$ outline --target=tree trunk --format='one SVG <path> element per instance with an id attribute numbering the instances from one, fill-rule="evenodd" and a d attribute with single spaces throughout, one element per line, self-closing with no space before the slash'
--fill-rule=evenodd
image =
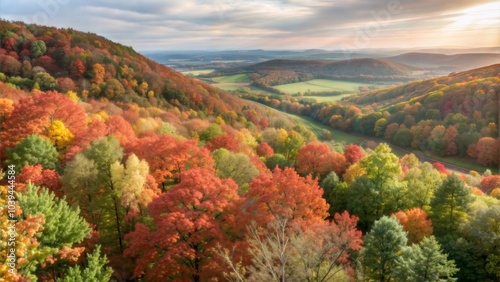
<path id="1" fill-rule="evenodd" d="M 121 231 L 120 220 L 118 212 L 118 208 L 115 197 L 113 197 L 113 202 L 114 206 L 115 216 L 117 227 L 118 236 L 119 242 L 120 253 L 123 253 L 123 247 Z"/>

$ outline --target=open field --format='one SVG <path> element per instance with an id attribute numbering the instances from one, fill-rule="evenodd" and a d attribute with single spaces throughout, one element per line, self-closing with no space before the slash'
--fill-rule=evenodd
<path id="1" fill-rule="evenodd" d="M 218 83 L 239 83 L 250 82 L 250 80 L 247 74 L 238 74 L 234 75 L 230 75 L 217 77 L 212 78 L 212 80 Z"/>
<path id="2" fill-rule="evenodd" d="M 359 87 L 379 86 L 378 85 L 372 84 L 355 82 L 335 80 L 319 79 L 315 79 L 313 80 L 276 86 L 273 87 L 284 93 L 291 94 L 295 94 L 299 92 L 305 92 L 309 91 L 314 92 L 318 92 L 339 91 L 356 93 L 359 92 Z"/>
<path id="3" fill-rule="evenodd" d="M 181 72 L 182 74 L 196 76 L 208 74 L 213 72 L 215 70 L 213 69 L 201 69 L 199 70 L 185 71 Z"/>
<path id="4" fill-rule="evenodd" d="M 249 83 L 245 82 L 238 82 L 234 83 L 221 83 L 211 84 L 211 86 L 213 86 L 223 90 L 230 91 L 234 91 L 239 89 L 243 87 L 248 87 L 249 85 Z"/>

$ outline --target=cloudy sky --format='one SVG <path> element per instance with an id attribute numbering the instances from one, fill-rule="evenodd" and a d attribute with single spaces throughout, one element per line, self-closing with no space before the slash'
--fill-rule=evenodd
<path id="1" fill-rule="evenodd" d="M 219 50 L 236 49 L 303 49 L 316 48 L 333 50 L 344 49 L 439 47 L 483 47 L 500 46 L 500 0 L 284 0 L 147 0 L 137 1 L 115 0 L 26 0 L 0 1 L 0 18 L 61 27 L 69 27 L 98 34 L 139 50 L 176 50 L 215 49 Z"/>

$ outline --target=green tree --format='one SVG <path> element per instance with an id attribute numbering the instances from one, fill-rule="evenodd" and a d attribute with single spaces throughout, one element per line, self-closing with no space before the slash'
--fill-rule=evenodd
<path id="1" fill-rule="evenodd" d="M 410 147 L 413 137 L 411 132 L 410 129 L 406 128 L 400 128 L 395 134 L 393 137 L 393 142 L 397 145 L 405 147 Z"/>
<path id="2" fill-rule="evenodd" d="M 244 154 L 240 153 L 232 153 L 226 149 L 222 148 L 216 150 L 212 153 L 215 163 L 216 174 L 219 178 L 224 179 L 230 178 L 234 180 L 238 185 L 239 191 L 243 193 L 247 191 L 250 181 L 254 178 L 259 175 L 259 171 L 251 162 L 248 156 Z"/>
<path id="3" fill-rule="evenodd" d="M 393 271 L 397 265 L 401 253 L 406 246 L 407 242 L 406 234 L 397 219 L 384 216 L 382 218 L 375 222 L 371 231 L 365 236 L 364 245 L 360 252 L 360 259 L 363 269 L 363 275 L 370 280 L 383 282 L 394 281 L 394 276 Z"/>
<path id="4" fill-rule="evenodd" d="M 380 118 L 375 124 L 374 129 L 374 133 L 375 131 L 376 136 L 384 136 L 384 133 L 387 126 L 388 122 L 385 118 Z"/>
<path id="5" fill-rule="evenodd" d="M 372 154 L 362 159 L 359 163 L 361 168 L 365 170 L 366 174 L 359 177 L 350 185 L 348 193 L 348 202 L 347 206 L 350 213 L 357 215 L 360 219 L 358 225 L 361 230 L 368 231 L 375 220 L 384 215 L 388 215 L 400 210 L 406 209 L 408 205 L 405 196 L 405 182 L 399 182 L 399 178 L 401 171 L 399 160 L 391 151 L 390 147 L 386 144 L 380 144 Z"/>
<path id="6" fill-rule="evenodd" d="M 295 158 L 297 154 L 299 149 L 305 144 L 305 138 L 299 133 L 293 130 L 289 132 L 287 137 L 285 141 L 282 145 L 283 145 L 283 150 L 284 154 L 287 159 L 293 159 Z"/>
<path id="7" fill-rule="evenodd" d="M 124 220 L 126 212 L 124 207 L 121 203 L 122 198 L 120 192 L 120 185 L 117 177 L 113 178 L 112 169 L 113 164 L 122 160 L 123 155 L 123 151 L 117 139 L 113 136 L 102 137 L 93 142 L 84 152 L 75 156 L 75 159 L 68 164 L 63 175 L 64 189 L 66 193 L 73 201 L 77 201 L 85 212 L 86 217 L 91 223 L 96 225 L 96 229 L 100 232 L 100 237 L 101 243 L 107 247 L 112 246 L 113 248 L 112 252 L 123 253 Z"/>
<path id="8" fill-rule="evenodd" d="M 89 235 L 91 230 L 87 222 L 80 215 L 80 209 L 69 206 L 65 199 L 57 199 L 54 194 L 50 192 L 45 188 L 40 188 L 30 183 L 24 192 L 18 194 L 18 204 L 23 211 L 22 218 L 24 220 L 34 216 L 43 215 L 44 221 L 42 230 L 38 235 L 39 248 L 43 249 L 53 256 L 58 257 L 64 250 L 72 247 L 75 243 L 79 243 Z M 51 271 L 54 277 L 61 272 L 60 268 L 66 265 L 59 257 L 54 263 L 49 263 L 50 268 L 39 269 L 39 272 Z"/>
<path id="9" fill-rule="evenodd" d="M 424 162 L 415 167 L 409 168 L 405 174 L 404 179 L 407 182 L 409 206 L 412 207 L 417 207 L 428 212 L 430 211 L 430 204 L 434 194 L 434 192 L 442 183 L 441 175 L 430 163 Z"/>
<path id="10" fill-rule="evenodd" d="M 480 276 L 476 276 L 476 281 L 498 280 L 500 277 L 500 205 L 497 204 L 487 208 L 482 208 L 475 213 L 473 218 L 468 222 L 464 226 L 461 233 L 466 241 L 471 245 L 475 252 L 474 261 L 477 265 L 466 264 L 462 265 L 458 264 L 468 261 L 460 261 L 456 264 L 461 268 L 461 273 L 463 268 L 472 270 L 477 269 L 483 269 L 487 272 L 479 272 L 476 274 L 483 274 Z"/>
<path id="11" fill-rule="evenodd" d="M 88 159 L 93 161 L 98 172 L 97 177 L 97 186 L 104 189 L 101 195 L 95 197 L 101 207 L 105 212 L 101 218 L 102 232 L 109 232 L 108 238 L 112 237 L 117 238 L 120 253 L 124 251 L 123 242 L 123 238 L 124 234 L 122 225 L 125 211 L 120 207 L 120 200 L 116 190 L 116 184 L 112 178 L 111 165 L 116 162 L 121 160 L 123 156 L 123 150 L 120 145 L 118 140 L 113 136 L 109 136 L 100 138 L 93 142 L 89 148 L 82 153 Z M 115 245 L 111 243 L 109 245 Z"/>
<path id="12" fill-rule="evenodd" d="M 112 268 L 104 266 L 108 263 L 106 256 L 101 256 L 100 251 L 100 245 L 97 245 L 92 254 L 87 254 L 87 267 L 83 268 L 76 266 L 69 268 L 67 275 L 60 281 L 67 282 L 97 282 L 110 281 L 111 276 L 113 272 Z"/>
<path id="13" fill-rule="evenodd" d="M 445 134 L 445 127 L 441 125 L 438 125 L 431 131 L 430 136 L 428 140 L 431 150 L 441 156 L 443 156 L 445 152 L 446 145 Z"/>
<path id="14" fill-rule="evenodd" d="M 329 197 L 329 195 L 333 192 L 335 188 L 339 183 L 340 182 L 339 178 L 336 173 L 332 171 L 320 182 L 320 186 L 323 188 L 324 192 L 324 197 Z"/>
<path id="15" fill-rule="evenodd" d="M 221 128 L 218 124 L 212 123 L 208 128 L 201 132 L 199 136 L 201 141 L 207 141 L 211 140 L 215 137 L 223 135 L 223 132 Z"/>
<path id="16" fill-rule="evenodd" d="M 78 207 L 74 208 L 69 206 L 65 199 L 57 199 L 53 193 L 49 192 L 46 188 L 42 188 L 35 186 L 30 183 L 24 192 L 18 195 L 18 203 L 22 210 L 24 219 L 29 215 L 33 216 L 43 214 L 45 219 L 44 228 L 40 236 L 40 240 L 41 246 L 45 246 L 57 251 L 64 246 L 71 246 L 75 243 L 81 242 L 91 231 L 88 224 L 80 215 L 80 211 Z"/>
<path id="17" fill-rule="evenodd" d="M 34 77 L 34 83 L 38 85 L 39 89 L 43 91 L 52 90 L 57 90 L 59 86 L 56 79 L 46 72 L 39 72 L 41 73 L 37 73 Z"/>
<path id="18" fill-rule="evenodd" d="M 466 222 L 469 216 L 469 204 L 473 201 L 470 190 L 466 188 L 463 182 L 459 179 L 457 175 L 453 173 L 446 178 L 441 185 L 435 192 L 434 197 L 431 202 L 431 218 L 433 222 L 434 230 L 434 234 L 437 236 L 442 236 L 452 233 L 456 233 L 459 229 L 462 223 Z"/>
<path id="19" fill-rule="evenodd" d="M 500 205 L 494 205 L 487 208 L 483 208 L 476 212 L 474 216 L 470 221 L 466 223 L 463 229 L 463 233 L 467 239 L 475 244 L 476 247 L 482 250 L 486 254 L 495 254 L 500 256 Z"/>
<path id="20" fill-rule="evenodd" d="M 274 155 L 266 159 L 266 167 L 272 170 L 277 166 L 281 169 L 283 169 L 291 165 L 284 155 L 280 154 L 274 154 Z"/>
<path id="21" fill-rule="evenodd" d="M 74 159 L 67 163 L 62 176 L 63 190 L 65 195 L 81 208 L 83 216 L 90 222 L 94 224 L 98 222 L 99 214 L 99 198 L 95 198 L 99 195 L 99 187 L 98 176 L 99 172 L 94 161 L 87 158 L 81 153 L 75 156 Z"/>
<path id="22" fill-rule="evenodd" d="M 170 123 L 166 122 L 162 122 L 160 126 L 158 127 L 157 132 L 158 134 L 165 135 L 178 135 L 177 128 L 173 125 Z"/>
<path id="23" fill-rule="evenodd" d="M 35 40 L 37 41 L 32 42 L 30 50 L 31 52 L 31 57 L 33 58 L 37 58 L 45 54 L 46 50 L 47 50 L 45 42 L 40 40 Z"/>
<path id="24" fill-rule="evenodd" d="M 58 154 L 56 149 L 49 140 L 37 135 L 33 134 L 22 140 L 22 141 L 12 148 L 7 148 L 6 155 L 7 157 L 5 163 L 7 165 L 15 165 L 15 170 L 18 174 L 25 165 L 35 165 L 40 164 L 46 169 L 55 169 L 58 159 Z"/>
<path id="25" fill-rule="evenodd" d="M 398 262 L 394 272 L 399 281 L 428 282 L 452 282 L 458 280 L 452 276 L 458 271 L 453 260 L 448 260 L 448 255 L 443 252 L 440 245 L 437 241 L 434 236 L 424 238 L 422 242 L 418 244 L 414 244 L 406 249 Z"/>

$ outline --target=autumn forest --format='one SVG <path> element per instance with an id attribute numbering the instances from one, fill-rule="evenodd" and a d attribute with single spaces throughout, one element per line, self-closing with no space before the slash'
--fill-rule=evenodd
<path id="1" fill-rule="evenodd" d="M 269 95 L 247 89 L 230 93 L 161 65 L 127 47 L 94 34 L 70 29 L 0 20 L 0 281 L 414 281 L 498 281 L 500 277 L 500 178 L 498 172 L 500 143 L 498 128 L 499 113 L 500 65 L 491 65 L 436 77 L 405 81 L 399 84 L 363 91 L 338 101 L 321 102 L 305 96 Z M 257 84 L 270 88 L 277 81 L 293 82 L 312 79 L 307 74 L 277 71 L 268 73 L 250 70 Z M 338 140 L 334 132 L 322 137 L 293 117 L 306 117 L 337 131 L 366 137 L 369 141 L 355 143 Z M 458 170 L 434 158 L 462 160 L 480 168 Z M 422 158 L 409 150 L 427 151 L 432 157 Z"/>

